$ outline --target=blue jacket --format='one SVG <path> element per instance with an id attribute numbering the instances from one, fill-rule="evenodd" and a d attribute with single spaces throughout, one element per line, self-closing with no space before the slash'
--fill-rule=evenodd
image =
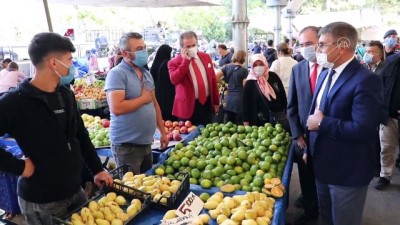
<path id="1" fill-rule="evenodd" d="M 354 58 L 345 68 L 329 92 L 327 103 L 327 110 L 320 125 L 314 151 L 313 158 L 315 177 L 319 181 L 327 184 L 345 186 L 353 186 L 368 185 L 373 177 L 373 170 L 376 141 L 376 129 L 381 120 L 381 115 L 383 104 L 383 91 L 382 82 L 380 78 L 364 67 Z M 310 114 L 314 112 L 316 99 L 321 88 L 323 82 L 327 76 L 327 71 L 321 73 L 311 107 Z"/>

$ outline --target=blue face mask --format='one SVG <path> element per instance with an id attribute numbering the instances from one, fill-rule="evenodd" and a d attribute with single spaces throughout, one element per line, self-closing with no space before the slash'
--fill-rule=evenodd
<path id="1" fill-rule="evenodd" d="M 146 49 L 144 49 L 142 50 L 136 51 L 135 54 L 135 59 L 131 61 L 133 64 L 139 67 L 142 67 L 147 64 L 148 54 Z"/>
<path id="2" fill-rule="evenodd" d="M 397 39 L 395 38 L 389 38 L 391 37 L 385 39 L 385 45 L 390 48 L 394 47 L 396 45 L 397 41 Z"/>
<path id="3" fill-rule="evenodd" d="M 76 70 L 74 65 L 73 64 L 70 66 L 69 67 L 60 61 L 56 59 L 58 62 L 69 69 L 69 72 L 67 76 L 61 76 L 58 72 L 57 70 L 56 72 L 60 78 L 60 85 L 69 85 L 72 81 L 74 78 L 75 74 L 75 70 Z"/>
<path id="4" fill-rule="evenodd" d="M 369 64 L 373 62 L 373 55 L 369 54 L 370 53 L 365 53 L 363 57 L 363 62 L 367 64 Z"/>

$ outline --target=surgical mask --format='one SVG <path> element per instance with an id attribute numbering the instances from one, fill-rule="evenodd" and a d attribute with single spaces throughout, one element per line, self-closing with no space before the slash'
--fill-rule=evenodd
<path id="1" fill-rule="evenodd" d="M 258 77 L 259 76 L 263 76 L 265 71 L 265 66 L 257 66 L 253 68 L 253 70 L 254 74 Z"/>
<path id="2" fill-rule="evenodd" d="M 316 51 L 315 46 L 311 46 L 313 45 L 301 48 L 301 55 L 307 60 L 313 62 L 316 60 Z"/>
<path id="3" fill-rule="evenodd" d="M 69 85 L 72 81 L 74 79 L 75 73 L 76 70 L 74 65 L 73 64 L 70 66 L 69 67 L 57 59 L 56 59 L 60 64 L 68 68 L 69 70 L 69 71 L 68 75 L 64 76 L 61 76 L 58 71 L 55 71 L 60 78 L 60 85 Z"/>
<path id="4" fill-rule="evenodd" d="M 335 62 L 339 59 L 340 55 L 332 62 L 329 62 L 328 59 L 328 55 L 332 52 L 339 47 L 341 46 L 339 44 L 338 46 L 331 50 L 330 52 L 326 53 L 316 53 L 316 57 L 317 63 L 318 64 L 325 68 L 333 68 Z"/>
<path id="5" fill-rule="evenodd" d="M 369 64 L 373 62 L 373 55 L 368 53 L 365 53 L 363 57 L 363 62 L 367 64 Z"/>
<path id="6" fill-rule="evenodd" d="M 139 67 L 142 67 L 147 64 L 148 54 L 146 49 L 142 49 L 144 50 L 139 50 L 135 52 L 135 59 L 131 61 L 133 64 Z"/>
<path id="7" fill-rule="evenodd" d="M 390 48 L 394 47 L 396 45 L 397 41 L 397 39 L 395 38 L 386 38 L 385 41 L 385 45 Z"/>
<path id="8" fill-rule="evenodd" d="M 188 50 L 188 56 L 191 58 L 195 57 L 197 55 L 198 49 L 196 45 L 195 47 L 193 47 L 189 49 Z"/>

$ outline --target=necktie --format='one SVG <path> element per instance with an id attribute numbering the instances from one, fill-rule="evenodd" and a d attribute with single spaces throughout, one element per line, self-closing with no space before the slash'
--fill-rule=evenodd
<path id="1" fill-rule="evenodd" d="M 314 93 L 317 79 L 318 71 L 318 64 L 316 63 L 315 62 L 314 67 L 312 73 L 310 77 L 310 85 L 312 93 L 313 95 Z"/>
<path id="2" fill-rule="evenodd" d="M 205 104 L 207 99 L 205 85 L 203 78 L 201 74 L 201 72 L 194 58 L 192 58 L 191 61 L 192 66 L 196 77 L 198 88 L 198 96 L 199 102 L 203 105 Z"/>
<path id="3" fill-rule="evenodd" d="M 327 80 L 325 88 L 319 105 L 319 109 L 325 114 L 327 110 L 327 102 L 328 98 L 327 98 L 332 81 L 332 78 L 335 73 L 335 70 L 331 70 L 328 76 L 328 80 Z M 314 154 L 315 146 L 318 135 L 318 131 L 310 131 L 309 134 L 309 149 L 312 155 Z"/>

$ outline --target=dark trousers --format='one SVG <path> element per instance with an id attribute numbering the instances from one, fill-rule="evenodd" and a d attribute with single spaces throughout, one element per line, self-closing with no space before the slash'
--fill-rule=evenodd
<path id="1" fill-rule="evenodd" d="M 195 125 L 206 125 L 212 123 L 212 118 L 213 114 L 212 110 L 211 101 L 209 97 L 208 97 L 206 102 L 203 106 L 196 98 L 195 103 L 194 112 L 192 116 L 189 120 Z M 184 119 L 179 119 L 182 120 L 186 120 Z"/>
<path id="2" fill-rule="evenodd" d="M 298 166 L 298 170 L 301 190 L 302 191 L 303 199 L 304 212 L 305 216 L 310 218 L 313 217 L 318 217 L 319 213 L 318 199 L 316 186 L 315 179 L 312 162 L 310 154 L 307 159 L 307 163 L 306 165 L 302 158 L 303 156 L 303 151 L 300 151 L 299 147 L 298 147 L 296 142 L 294 140 L 293 144 L 292 149 L 294 149 L 294 155 L 295 159 L 294 159 Z"/>
<path id="3" fill-rule="evenodd" d="M 242 119 L 241 118 L 241 114 L 238 114 L 230 111 L 226 111 L 227 117 L 227 122 L 231 122 L 238 125 L 242 125 L 243 123 Z"/>

